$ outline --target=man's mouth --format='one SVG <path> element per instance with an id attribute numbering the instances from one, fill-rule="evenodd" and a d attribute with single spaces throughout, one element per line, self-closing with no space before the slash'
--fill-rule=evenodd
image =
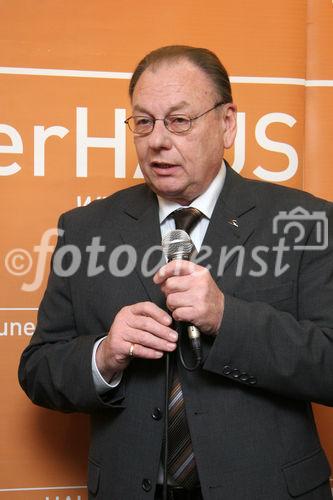
<path id="1" fill-rule="evenodd" d="M 156 168 L 166 170 L 173 168 L 178 166 L 179 165 L 163 162 L 151 162 L 151 164 L 150 164 L 152 168 Z"/>

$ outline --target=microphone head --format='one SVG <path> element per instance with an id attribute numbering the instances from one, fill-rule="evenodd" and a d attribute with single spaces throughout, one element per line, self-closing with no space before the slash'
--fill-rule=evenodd
<path id="1" fill-rule="evenodd" d="M 188 259 L 191 253 L 193 248 L 193 244 L 189 235 L 183 230 L 177 230 L 173 230 L 166 233 L 162 239 L 162 246 L 163 252 L 169 262 L 170 261 L 176 259 Z"/>

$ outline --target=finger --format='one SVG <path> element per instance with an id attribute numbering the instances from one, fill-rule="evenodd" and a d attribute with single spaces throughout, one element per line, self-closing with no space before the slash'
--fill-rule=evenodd
<path id="1" fill-rule="evenodd" d="M 195 324 L 195 309 L 191 306 L 188 306 L 184 307 L 179 307 L 174 310 L 172 314 L 173 317 L 175 321 L 179 321 L 186 322 L 198 326 L 200 326 Z"/>
<path id="2" fill-rule="evenodd" d="M 154 284 L 160 284 L 172 276 L 182 276 L 192 274 L 199 266 L 194 263 L 190 261 L 182 260 L 175 260 L 168 263 L 157 271 L 153 278 Z"/>
<path id="3" fill-rule="evenodd" d="M 169 295 L 170 293 L 183 292 L 189 290 L 191 285 L 190 276 L 185 276 L 177 277 L 173 276 L 173 277 L 168 278 L 165 282 L 160 285 L 161 290 L 165 295 Z"/>
<path id="4" fill-rule="evenodd" d="M 172 311 L 180 307 L 193 307 L 193 305 L 197 303 L 192 293 L 188 292 L 175 292 L 177 293 L 172 293 L 167 296 L 166 299 L 166 304 L 169 310 Z"/>
<path id="5" fill-rule="evenodd" d="M 146 332 L 154 336 L 170 341 L 177 341 L 178 335 L 176 331 L 166 326 L 162 325 L 158 322 L 152 318 L 147 316 L 133 316 L 130 326 L 136 330 Z"/>
<path id="6" fill-rule="evenodd" d="M 143 331 L 139 330 L 134 330 L 134 329 L 129 332 L 127 336 L 126 341 L 131 343 L 136 344 L 152 349 L 159 351 L 166 352 L 174 351 L 177 345 L 175 341 L 171 342 Z"/>
<path id="7" fill-rule="evenodd" d="M 139 344 L 133 344 L 133 347 L 132 354 L 131 358 L 155 359 L 160 359 L 164 354 L 164 352 L 148 348 L 143 346 Z"/>
<path id="8" fill-rule="evenodd" d="M 147 302 L 142 302 L 134 304 L 129 308 L 134 315 L 147 316 L 152 318 L 159 323 L 167 326 L 172 323 L 172 319 L 168 313 L 162 309 L 152 302 L 145 301 Z"/>

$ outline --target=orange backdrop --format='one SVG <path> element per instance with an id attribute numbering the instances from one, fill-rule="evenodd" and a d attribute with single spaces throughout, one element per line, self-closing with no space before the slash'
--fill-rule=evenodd
<path id="1" fill-rule="evenodd" d="M 40 247 L 43 235 L 51 250 L 55 242 L 54 228 L 61 212 L 141 181 L 130 135 L 126 132 L 123 120 L 130 110 L 127 92 L 129 73 L 145 53 L 159 46 L 177 43 L 208 47 L 219 55 L 232 76 L 235 101 L 238 105 L 239 130 L 235 147 L 226 156 L 236 170 L 247 176 L 297 187 L 332 200 L 333 66 L 331 62 L 333 7 L 332 0 L 281 0 L 277 2 L 230 0 L 170 0 L 166 3 L 147 0 L 139 4 L 133 0 L 74 0 L 68 1 L 0 0 L 0 106 L 1 258 L 0 323 L 2 403 L 0 429 L 0 497 L 5 499 L 82 500 L 87 498 L 85 484 L 88 437 L 88 418 L 81 415 L 64 415 L 35 407 L 29 402 L 18 386 L 16 373 L 20 354 L 30 339 L 36 320 L 36 311 L 46 283 L 50 251 L 44 259 Z M 315 406 L 315 412 L 323 444 L 333 466 L 333 412 L 327 408 Z"/>

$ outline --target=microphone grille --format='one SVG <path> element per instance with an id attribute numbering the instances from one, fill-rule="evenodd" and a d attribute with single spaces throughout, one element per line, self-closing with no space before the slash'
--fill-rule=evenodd
<path id="1" fill-rule="evenodd" d="M 177 229 L 167 232 L 162 239 L 162 248 L 165 255 L 168 261 L 172 260 L 177 258 L 184 259 L 188 258 L 191 253 L 193 248 L 193 244 L 190 237 L 184 230 Z"/>

